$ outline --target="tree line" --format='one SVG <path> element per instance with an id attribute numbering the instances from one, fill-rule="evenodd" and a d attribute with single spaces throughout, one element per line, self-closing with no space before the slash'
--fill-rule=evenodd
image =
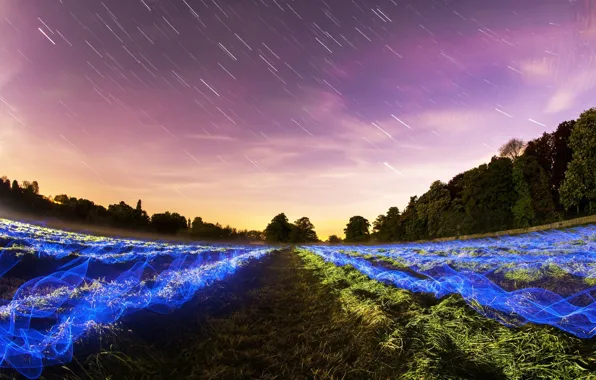
<path id="1" fill-rule="evenodd" d="M 403 211 L 391 206 L 386 214 L 379 215 L 372 223 L 362 216 L 355 216 L 350 219 L 345 229 L 345 240 L 349 242 L 366 242 L 371 240 L 381 242 L 410 241 L 493 232 L 515 228 L 523 228 L 592 214 L 596 214 L 596 107 L 582 113 L 578 119 L 561 123 L 556 130 L 526 143 L 519 139 L 512 139 L 500 148 L 498 156 L 494 156 L 490 162 L 456 175 L 447 183 L 435 180 L 428 191 L 420 196 L 413 196 Z"/>
<path id="2" fill-rule="evenodd" d="M 526 143 L 519 139 L 512 139 L 499 149 L 499 155 L 493 156 L 490 162 L 456 175 L 449 182 L 434 181 L 427 192 L 419 196 L 412 196 L 403 211 L 391 206 L 386 213 L 378 216 L 372 223 L 362 216 L 352 216 L 344 229 L 345 242 L 358 243 L 371 241 L 386 242 L 410 241 L 493 232 L 515 228 L 523 228 L 596 213 L 596 107 L 582 113 L 578 119 L 560 123 L 556 130 Z M 270 243 L 315 243 L 320 241 L 309 218 L 304 216 L 291 224 L 284 213 L 277 214 L 263 231 L 238 230 L 229 226 L 204 222 L 199 216 L 191 220 L 177 213 L 159 213 L 149 216 L 139 200 L 134 208 L 123 202 L 104 207 L 89 200 L 61 195 L 52 198 L 39 195 L 39 185 L 36 181 L 19 183 L 2 176 L 0 180 L 0 202 L 16 210 L 81 222 L 174 235 L 183 235 L 202 240 L 251 241 L 266 241 Z M 332 234 L 327 241 L 333 244 L 343 242 L 340 237 Z"/>
<path id="3" fill-rule="evenodd" d="M 142 207 L 142 203 L 140 199 L 134 208 L 123 201 L 110 205 L 106 208 L 86 199 L 73 197 L 63 194 L 52 197 L 45 197 L 39 193 L 39 185 L 37 181 L 24 181 L 20 183 L 16 180 L 11 181 L 5 176 L 0 178 L 0 203 L 11 210 L 40 216 L 51 217 L 72 222 L 167 235 L 180 235 L 200 240 L 241 241 L 263 241 L 264 237 L 261 231 L 238 230 L 229 226 L 204 222 L 202 218 L 196 216 L 193 221 L 177 213 L 166 212 L 149 215 Z"/>

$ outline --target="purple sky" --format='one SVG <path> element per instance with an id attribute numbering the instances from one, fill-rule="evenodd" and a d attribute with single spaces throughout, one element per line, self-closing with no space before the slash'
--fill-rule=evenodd
<path id="1" fill-rule="evenodd" d="M 285 212 L 292 221 L 308 215 L 322 238 L 340 232 L 351 215 L 362 215 L 372 220 L 391 206 L 405 207 L 410 196 L 425 192 L 433 180 L 447 180 L 462 171 L 486 162 L 511 137 L 530 139 L 555 129 L 559 122 L 577 117 L 581 111 L 596 105 L 596 6 L 591 0 L 446 0 L 442 1 L 358 0 L 97 0 L 0 0 L 0 172 L 12 179 L 40 181 L 42 194 L 81 196 L 105 205 L 123 200 L 133 205 L 140 197 L 150 214 L 167 210 L 241 228 L 262 229 L 276 213 Z"/>

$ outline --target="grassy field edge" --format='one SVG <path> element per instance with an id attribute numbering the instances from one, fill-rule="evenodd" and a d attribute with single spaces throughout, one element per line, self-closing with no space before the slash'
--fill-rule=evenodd
<path id="1" fill-rule="evenodd" d="M 596 362 L 594 355 L 596 345 L 594 340 L 581 340 L 552 327 L 528 324 L 515 328 L 509 328 L 476 312 L 459 295 L 452 295 L 439 300 L 424 294 L 416 294 L 372 280 L 349 266 L 339 267 L 325 261 L 320 257 L 306 249 L 296 251 L 305 263 L 305 267 L 314 270 L 322 281 L 340 294 L 339 299 L 345 310 L 375 327 L 380 349 L 393 355 L 391 362 L 404 363 L 397 373 L 400 379 L 471 379 L 475 378 L 492 379 L 595 379 Z"/>

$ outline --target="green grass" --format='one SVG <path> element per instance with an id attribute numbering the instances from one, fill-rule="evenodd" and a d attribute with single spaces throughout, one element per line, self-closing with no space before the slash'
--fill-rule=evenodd
<path id="1" fill-rule="evenodd" d="M 504 277 L 507 279 L 515 281 L 522 283 L 528 283 L 542 279 L 546 278 L 552 280 L 562 279 L 568 276 L 567 272 L 555 264 L 552 263 L 537 269 L 525 269 L 525 268 L 509 270 L 505 272 Z M 508 267 L 514 267 L 514 265 Z"/>
<path id="2" fill-rule="evenodd" d="M 63 367 L 53 367 L 44 372 L 44 379 L 172 379 L 346 379 L 389 378 L 394 375 L 400 359 L 394 356 L 389 340 L 384 348 L 378 343 L 377 332 L 382 325 L 390 322 L 380 309 L 376 316 L 369 312 L 374 303 L 363 299 L 367 288 L 361 287 L 358 298 L 346 293 L 342 296 L 331 285 L 321 281 L 315 268 L 307 269 L 299 256 L 288 251 L 284 251 L 244 268 L 229 280 L 223 282 L 210 292 L 198 296 L 200 300 L 184 307 L 179 313 L 184 316 L 152 316 L 147 313 L 141 316 L 143 326 L 130 333 L 126 330 L 135 323 L 125 323 L 116 330 L 107 330 L 100 352 L 72 362 Z M 147 328 L 152 336 L 165 337 L 157 340 L 145 337 Z"/>
<path id="3" fill-rule="evenodd" d="M 593 372 L 596 368 L 594 353 L 596 346 L 594 340 L 581 340 L 551 327 L 528 325 L 518 328 L 508 328 L 479 314 L 456 295 L 434 301 L 423 295 L 418 295 L 370 280 L 351 267 L 337 267 L 306 251 L 299 252 L 309 267 L 318 269 L 324 283 L 331 284 L 342 296 L 340 300 L 348 311 L 366 320 L 379 321 L 378 340 L 381 347 L 394 347 L 394 359 L 399 358 L 402 365 L 394 374 L 403 379 L 427 379 L 431 378 L 452 379 L 466 378 L 501 379 L 595 379 Z M 360 289 L 368 289 L 365 294 Z"/>
<path id="4" fill-rule="evenodd" d="M 77 358 L 64 366 L 49 367 L 43 373 L 45 379 L 417 379 L 596 379 L 596 341 L 578 339 L 555 328 L 528 324 L 518 328 L 509 328 L 483 316 L 455 295 L 438 300 L 429 295 L 415 294 L 370 279 L 351 267 L 338 267 L 305 250 L 283 250 L 241 269 L 236 275 L 198 294 L 195 299 L 174 313 L 164 315 L 142 312 L 109 329 L 98 327 L 98 332 L 76 345 Z"/>

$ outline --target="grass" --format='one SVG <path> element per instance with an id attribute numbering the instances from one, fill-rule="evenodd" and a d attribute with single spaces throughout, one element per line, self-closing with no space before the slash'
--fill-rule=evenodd
<path id="1" fill-rule="evenodd" d="M 243 268 L 233 277 L 198 295 L 197 299 L 171 315 L 138 314 L 120 324 L 117 329 L 104 331 L 101 343 L 91 340 L 78 345 L 75 350 L 92 351 L 101 345 L 98 353 L 82 356 L 63 367 L 49 367 L 44 372 L 44 379 L 168 379 L 172 378 L 181 379 L 340 379 L 387 378 L 393 376 L 397 366 L 392 350 L 380 346 L 376 336 L 380 325 L 389 321 L 379 310 L 377 317 L 370 318 L 372 303 L 337 293 L 331 285 L 320 281 L 315 269 L 306 267 L 299 256 L 288 251 L 284 251 Z M 344 307 L 349 302 L 350 312 Z"/>
<path id="2" fill-rule="evenodd" d="M 331 284 L 341 295 L 340 300 L 348 312 L 359 316 L 364 320 L 376 321 L 379 346 L 393 350 L 392 360 L 402 363 L 392 375 L 404 379 L 427 379 L 434 378 L 449 379 L 474 378 L 497 379 L 581 379 L 595 378 L 596 361 L 594 355 L 596 344 L 595 340 L 581 340 L 551 327 L 528 325 L 518 328 L 508 328 L 477 313 L 458 296 L 454 295 L 438 300 L 404 291 L 369 279 L 351 267 L 337 267 L 306 251 L 299 252 L 308 267 L 317 268 L 324 284 Z"/>
<path id="3" fill-rule="evenodd" d="M 439 300 L 427 295 L 411 293 L 370 279 L 351 267 L 338 267 L 305 250 L 282 250 L 239 270 L 234 276 L 198 293 L 194 299 L 175 312 L 165 315 L 143 312 L 131 315 L 114 327 L 97 326 L 97 331 L 75 345 L 75 359 L 68 364 L 49 367 L 44 370 L 43 379 L 405 379 L 596 379 L 596 340 L 581 340 L 549 326 L 525 325 L 518 328 L 509 328 L 476 312 L 456 294 Z M 12 378 L 8 372 L 0 378 Z"/>

